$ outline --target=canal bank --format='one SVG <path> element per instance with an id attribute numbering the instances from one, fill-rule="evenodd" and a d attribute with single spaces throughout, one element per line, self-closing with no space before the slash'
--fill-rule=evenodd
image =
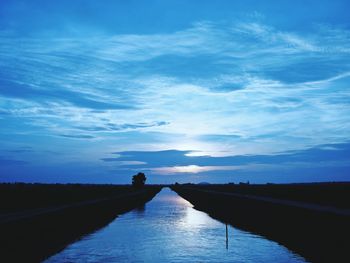
<path id="1" fill-rule="evenodd" d="M 90 200 L 81 201 L 81 202 L 28 210 L 23 212 L 3 214 L 0 218 L 0 242 L 1 252 L 0 256 L 1 262 L 40 262 L 46 258 L 62 250 L 69 244 L 79 239 L 83 236 L 97 230 L 111 222 L 117 216 L 130 210 L 143 205 L 154 197 L 161 189 L 161 187 L 155 186 L 147 186 L 137 191 L 131 188 L 125 189 L 118 189 L 118 186 L 114 191 L 114 196 L 108 193 L 108 197 Z M 84 192 L 84 188 L 80 186 L 80 193 Z M 97 190 L 101 190 L 102 186 L 96 186 Z"/>
<path id="2" fill-rule="evenodd" d="M 349 222 L 350 217 L 347 210 L 327 208 L 320 206 L 256 196 L 241 194 L 227 193 L 208 190 L 204 187 L 179 186 L 171 187 L 175 191 L 181 196 L 192 203 L 196 209 L 207 212 L 211 216 L 245 230 L 261 235 L 278 242 L 313 262 L 344 262 L 348 257 L 348 250 L 349 246 L 348 237 L 350 233 Z"/>

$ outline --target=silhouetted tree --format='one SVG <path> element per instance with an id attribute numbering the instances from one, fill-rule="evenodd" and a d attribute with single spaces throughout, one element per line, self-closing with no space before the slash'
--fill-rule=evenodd
<path id="1" fill-rule="evenodd" d="M 143 187 L 147 178 L 146 177 L 144 173 L 139 172 L 138 174 L 133 176 L 132 179 L 132 185 L 136 187 Z"/>

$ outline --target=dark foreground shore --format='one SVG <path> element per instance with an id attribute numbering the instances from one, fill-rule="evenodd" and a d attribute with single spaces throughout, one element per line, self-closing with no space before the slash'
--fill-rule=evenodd
<path id="1" fill-rule="evenodd" d="M 301 255 L 311 262 L 349 262 L 350 212 L 349 208 L 350 192 L 350 183 L 321 183 L 319 184 L 255 185 L 244 184 L 240 185 L 177 185 L 170 187 L 181 196 L 193 204 L 196 209 L 206 212 L 215 218 L 247 231 L 253 232 L 278 242 Z"/>
<path id="2" fill-rule="evenodd" d="M 111 222 L 117 215 L 141 206 L 153 198 L 160 190 L 161 186 L 146 186 L 141 189 L 136 189 L 130 186 L 96 185 L 55 185 L 33 184 L 0 184 L 0 262 L 39 262 L 58 252 L 84 235 L 93 232 Z"/>

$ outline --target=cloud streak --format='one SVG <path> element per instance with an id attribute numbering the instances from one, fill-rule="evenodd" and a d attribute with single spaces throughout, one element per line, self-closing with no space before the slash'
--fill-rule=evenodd
<path id="1" fill-rule="evenodd" d="M 115 159 L 103 156 L 107 152 L 145 151 L 148 155 L 155 151 L 178 150 L 192 158 L 203 157 L 215 157 L 250 156 L 255 160 L 244 165 L 261 163 L 251 156 L 277 156 L 294 151 L 305 151 L 327 144 L 337 144 L 346 143 L 350 135 L 350 93 L 348 87 L 350 76 L 350 31 L 341 26 L 317 24 L 304 30 L 293 30 L 285 26 L 268 23 L 264 16 L 254 14 L 245 19 L 222 21 L 206 19 L 198 20 L 180 28 L 155 32 L 100 32 L 96 34 L 82 34 L 57 37 L 18 35 L 5 31 L 0 34 L 0 120 L 3 124 L 0 137 L 6 148 L 14 153 L 23 142 L 29 141 L 36 151 L 35 145 L 41 145 L 41 152 L 52 150 L 62 153 L 57 159 L 62 162 L 72 159 L 95 161 L 96 167 L 127 166 L 144 166 L 154 173 L 188 173 L 225 172 L 248 169 L 240 164 L 224 163 L 192 163 L 175 155 L 166 158 L 177 158 L 178 163 L 171 162 L 151 167 L 148 160 L 136 159 Z"/>

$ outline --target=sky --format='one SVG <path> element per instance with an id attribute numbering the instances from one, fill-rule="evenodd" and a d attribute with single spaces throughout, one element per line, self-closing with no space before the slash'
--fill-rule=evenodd
<path id="1" fill-rule="evenodd" d="M 86 183 L 130 183 L 132 174 L 144 171 L 150 183 L 199 182 L 222 183 L 233 182 L 272 183 L 350 181 L 350 17 L 348 13 L 350 3 L 346 0 L 298 0 L 292 1 L 210 0 L 116 0 L 86 1 L 2 0 L 0 4 L 0 182 Z"/>

